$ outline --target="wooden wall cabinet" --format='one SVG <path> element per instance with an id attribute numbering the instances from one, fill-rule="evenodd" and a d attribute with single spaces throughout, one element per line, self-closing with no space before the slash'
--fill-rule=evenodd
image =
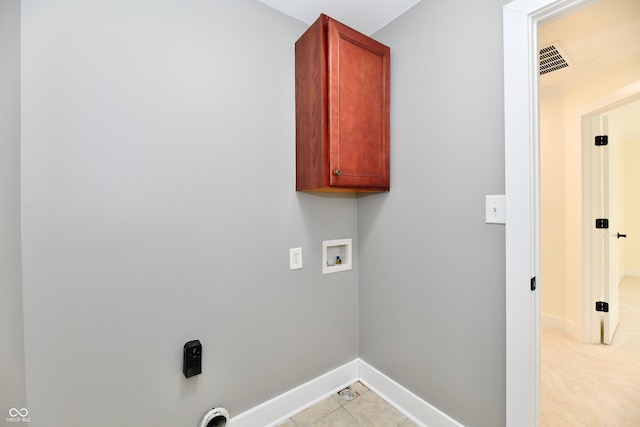
<path id="1" fill-rule="evenodd" d="M 390 48 L 323 14 L 300 38 L 295 45 L 296 115 L 296 191 L 389 191 L 390 91 Z"/>

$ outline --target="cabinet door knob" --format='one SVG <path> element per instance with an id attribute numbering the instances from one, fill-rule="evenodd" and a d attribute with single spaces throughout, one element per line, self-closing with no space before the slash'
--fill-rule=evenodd
<path id="1" fill-rule="evenodd" d="M 335 176 L 339 176 L 341 175 L 341 171 L 338 169 L 337 169 L 333 171 L 333 173 Z"/>

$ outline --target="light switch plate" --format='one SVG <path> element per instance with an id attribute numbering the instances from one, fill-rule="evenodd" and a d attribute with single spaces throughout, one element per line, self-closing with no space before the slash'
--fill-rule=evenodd
<path id="1" fill-rule="evenodd" d="M 491 224 L 506 224 L 506 199 L 505 195 L 486 195 L 485 198 L 485 222 Z"/>
<path id="2" fill-rule="evenodd" d="M 303 268 L 302 259 L 302 249 L 303 248 L 300 247 L 296 248 L 290 248 L 290 270 L 299 269 Z"/>

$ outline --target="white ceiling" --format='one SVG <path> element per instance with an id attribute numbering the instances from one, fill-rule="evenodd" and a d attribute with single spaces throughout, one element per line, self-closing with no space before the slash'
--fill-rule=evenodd
<path id="1" fill-rule="evenodd" d="M 541 47 L 555 42 L 559 43 L 570 63 L 569 67 L 543 75 L 540 79 L 540 93 L 542 97 L 561 93 L 596 75 L 627 57 L 640 52 L 640 0 L 600 0 L 594 4 L 545 25 L 539 30 L 539 43 Z M 371 35 L 411 8 L 421 0 L 258 0 L 283 13 L 310 25 L 323 13 L 367 35 Z M 640 135 L 640 99 L 625 107 L 617 113 L 627 123 L 625 133 L 632 135 Z"/>
<path id="2" fill-rule="evenodd" d="M 602 0 L 595 4 L 541 27 L 539 33 L 539 46 L 543 47 L 554 42 L 558 42 L 568 57 L 569 67 L 543 75 L 540 80 L 541 91 L 542 96 L 563 92 L 591 77 L 631 55 L 640 52 L 640 0 Z"/>
<path id="3" fill-rule="evenodd" d="M 592 5 L 541 27 L 539 33 L 539 45 L 543 47 L 549 44 L 558 42 L 564 52 L 568 57 L 569 67 L 540 76 L 540 95 L 544 97 L 562 93 L 614 65 L 628 57 L 640 52 L 640 0 L 602 0 Z M 617 107 L 608 113 L 616 117 L 616 122 L 622 127 L 622 131 L 627 137 L 640 140 L 640 99 L 636 96 L 634 101 Z"/>
<path id="4" fill-rule="evenodd" d="M 323 13 L 353 28 L 366 35 L 370 35 L 382 28 L 419 2 L 421 0 L 258 0 L 271 7 L 310 25 Z"/>

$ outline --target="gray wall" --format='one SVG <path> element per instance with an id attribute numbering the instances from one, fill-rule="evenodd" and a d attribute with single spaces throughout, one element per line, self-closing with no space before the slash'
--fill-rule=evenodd
<path id="1" fill-rule="evenodd" d="M 325 197 L 295 193 L 294 43 L 307 26 L 252 0 L 139 0 L 70 1 L 66 0 L 30 0 L 22 4 L 23 42 L 23 266 L 27 386 L 32 427 L 107 426 L 193 426 L 214 405 L 225 406 L 233 416 L 358 357 L 358 269 L 333 275 L 321 275 L 321 240 L 357 237 L 357 200 L 352 197 Z M 204 346 L 203 374 L 186 380 L 181 371 L 183 343 L 199 338 Z M 289 271 L 288 248 L 303 246 L 303 270 Z"/>
<path id="2" fill-rule="evenodd" d="M 26 406 L 24 352 L 21 268 L 20 217 L 20 0 L 0 0 L 0 420 L 6 418 L 10 409 L 14 407 L 20 409 Z"/>
<path id="3" fill-rule="evenodd" d="M 31 426 L 196 425 L 199 417 L 214 404 L 237 414 L 359 356 L 435 406 L 470 427 L 505 424 L 504 227 L 484 224 L 484 195 L 504 193 L 502 41 L 502 0 L 437 2 L 425 0 L 374 36 L 392 48 L 392 192 L 358 198 L 295 193 L 293 44 L 307 26 L 251 0 L 137 1 L 31 0 L 23 4 L 22 98 L 24 301 L 27 384 Z M 347 237 L 356 239 L 354 271 L 321 276 L 321 240 Z M 181 372 L 181 345 L 196 337 L 204 343 L 204 374 L 186 381 Z M 18 156 L 16 142 L 9 144 L 13 181 L 7 193 L 13 211 L 0 219 L 15 231 L 20 221 L 16 179 Z M 303 246 L 304 269 L 288 271 L 288 248 Z M 20 267 L 10 277 L 17 304 L 9 315 L 19 321 Z M 3 260 L 19 266 L 19 237 L 13 236 Z M 15 98 L 0 118 L 16 124 L 19 98 Z M 24 395 L 19 371 L 11 397 Z M 14 73 L 0 78 L 3 86 L 20 78 Z M 10 354 L 19 368 L 21 347 L 15 347 Z M 6 330 L 20 340 L 19 329 Z"/>
<path id="4" fill-rule="evenodd" d="M 484 195 L 504 193 L 502 7 L 506 0 L 484 0 L 431 1 L 425 0 L 373 36 L 390 47 L 392 54 L 391 193 L 361 197 L 358 202 L 360 279 L 360 357 L 438 408 L 468 426 L 497 426 L 505 424 L 505 279 L 504 226 L 484 224 Z"/>

